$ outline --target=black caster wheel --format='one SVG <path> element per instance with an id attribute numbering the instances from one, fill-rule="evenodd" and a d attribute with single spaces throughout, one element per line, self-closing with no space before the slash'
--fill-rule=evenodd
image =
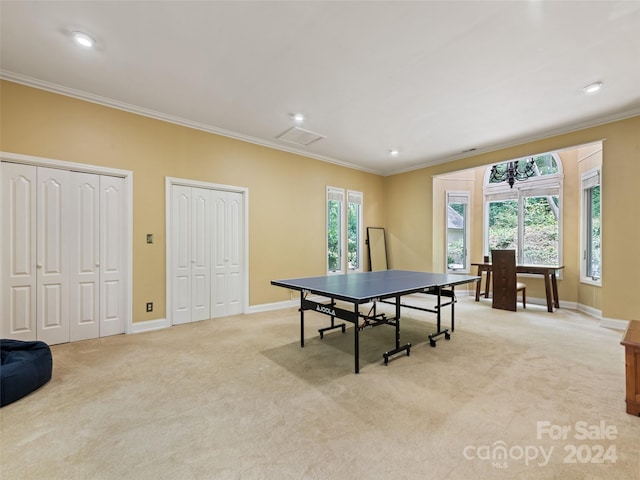
<path id="1" fill-rule="evenodd" d="M 343 324 L 341 327 L 342 333 L 345 333 L 346 329 L 346 326 Z"/>
<path id="2" fill-rule="evenodd" d="M 436 347 L 436 341 L 435 341 L 432 339 L 430 339 L 430 346 L 432 347 Z"/>
<path id="3" fill-rule="evenodd" d="M 445 339 L 448 340 L 452 339 L 451 338 L 451 335 L 448 333 L 445 334 Z"/>

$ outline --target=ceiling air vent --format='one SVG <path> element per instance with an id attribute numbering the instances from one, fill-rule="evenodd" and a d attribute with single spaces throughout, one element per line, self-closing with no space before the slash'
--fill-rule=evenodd
<path id="1" fill-rule="evenodd" d="M 325 137 L 316 133 L 294 126 L 284 132 L 275 138 L 300 145 L 307 146 L 316 141 L 321 139 Z"/>

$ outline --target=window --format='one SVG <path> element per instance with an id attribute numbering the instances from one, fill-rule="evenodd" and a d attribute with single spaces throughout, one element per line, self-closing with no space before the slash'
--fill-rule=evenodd
<path id="1" fill-rule="evenodd" d="M 346 205 L 345 201 L 345 190 L 333 187 L 327 187 L 327 273 L 343 273 L 347 271 L 362 271 L 362 263 L 363 223 L 362 216 L 363 196 L 362 192 L 346 191 Z"/>
<path id="2" fill-rule="evenodd" d="M 534 175 L 525 180 L 516 180 L 512 187 L 505 181 L 500 182 L 490 179 L 491 167 L 487 171 L 485 185 L 485 254 L 489 254 L 492 249 L 516 249 L 517 263 L 539 265 L 561 265 L 561 225 L 560 218 L 561 206 L 562 180 L 561 163 L 555 153 L 532 156 Z M 499 165 L 499 169 L 506 169 L 506 163 Z"/>
<path id="3" fill-rule="evenodd" d="M 469 192 L 446 192 L 446 217 L 447 225 L 446 232 L 447 238 L 446 242 L 447 268 L 447 272 L 458 271 L 469 271 L 468 255 L 469 235 L 469 214 L 470 196 Z"/>
<path id="4" fill-rule="evenodd" d="M 582 203 L 583 225 L 582 232 L 583 258 L 581 270 L 581 276 L 583 281 L 592 282 L 600 285 L 601 273 L 601 229 L 600 190 L 600 170 L 593 170 L 582 175 Z"/>
<path id="5" fill-rule="evenodd" d="M 347 194 L 347 252 L 348 270 L 362 270 L 362 192 L 348 191 Z"/>

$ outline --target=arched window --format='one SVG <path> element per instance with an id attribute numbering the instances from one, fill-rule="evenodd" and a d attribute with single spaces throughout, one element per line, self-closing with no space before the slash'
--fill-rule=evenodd
<path id="1" fill-rule="evenodd" d="M 484 248 L 486 256 L 494 249 L 516 249 L 517 263 L 531 265 L 562 265 L 561 239 L 562 171 L 562 165 L 557 153 L 548 153 L 497 164 L 487 168 L 484 184 Z"/>

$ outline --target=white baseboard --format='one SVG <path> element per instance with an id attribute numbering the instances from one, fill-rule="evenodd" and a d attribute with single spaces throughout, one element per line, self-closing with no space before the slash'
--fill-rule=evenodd
<path id="1" fill-rule="evenodd" d="M 602 311 L 582 304 L 578 304 L 577 310 L 581 312 L 592 316 L 600 320 L 600 326 L 604 328 L 608 328 L 616 330 L 626 330 L 628 326 L 628 320 L 614 319 L 612 318 L 602 317 Z"/>
<path id="2" fill-rule="evenodd" d="M 615 319 L 609 318 L 602 318 L 600 326 L 606 328 L 624 331 L 626 330 L 630 322 L 626 320 Z"/>
<path id="3" fill-rule="evenodd" d="M 140 322 L 135 322 L 132 324 L 132 328 L 130 332 L 134 334 L 147 332 L 164 329 L 170 326 L 166 318 Z"/>
<path id="4" fill-rule="evenodd" d="M 251 306 L 248 307 L 247 314 L 265 312 L 283 309 L 296 307 L 300 305 L 300 299 L 293 299 L 291 300 L 271 303 L 267 304 L 263 304 Z"/>
<path id="5" fill-rule="evenodd" d="M 599 319 L 602 319 L 602 311 L 589 306 L 581 304 L 577 304 L 577 310 L 581 312 L 589 315 Z"/>
<path id="6" fill-rule="evenodd" d="M 601 311 L 575 302 L 565 302 L 561 301 L 561 308 L 577 310 L 581 312 L 599 318 L 601 327 L 624 331 L 628 326 L 628 321 L 624 320 L 609 318 L 602 318 Z M 300 303 L 299 298 L 290 300 L 258 305 L 250 306 L 246 313 L 248 314 L 280 310 L 283 309 L 299 307 Z M 166 318 L 159 319 L 141 322 L 133 322 L 131 330 L 126 333 L 134 334 L 148 332 L 162 329 L 170 327 Z M 528 298 L 527 303 L 546 306 L 546 299 L 538 298 Z"/>

